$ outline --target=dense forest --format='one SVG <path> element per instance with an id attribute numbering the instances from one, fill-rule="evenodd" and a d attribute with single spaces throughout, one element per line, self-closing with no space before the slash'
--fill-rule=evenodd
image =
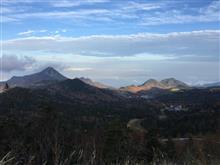
<path id="1" fill-rule="evenodd" d="M 117 99 L 103 100 L 97 96 L 90 95 L 87 103 L 73 96 L 69 97 L 67 93 L 63 95 L 58 94 L 39 89 L 32 89 L 14 88 L 0 95 L 1 112 L 0 121 L 0 148 L 1 164 L 38 165 L 38 164 L 53 165 L 94 164 L 199 164 L 218 164 L 220 156 L 220 116 L 218 99 L 212 99 L 220 96 L 217 92 L 200 96 L 213 100 L 213 104 L 208 104 L 198 97 L 194 97 L 197 101 L 196 105 L 189 104 L 191 98 L 188 93 L 177 93 L 173 95 L 162 96 L 157 99 L 149 100 L 138 98 L 122 98 L 117 95 Z M 177 104 L 175 97 L 180 104 L 180 98 L 184 101 L 182 104 L 186 110 L 170 111 L 168 105 Z M 97 91 L 98 95 L 115 98 L 114 93 L 107 91 Z M 96 102 L 90 103 L 91 97 L 96 97 Z M 80 91 L 82 96 L 86 91 Z"/>

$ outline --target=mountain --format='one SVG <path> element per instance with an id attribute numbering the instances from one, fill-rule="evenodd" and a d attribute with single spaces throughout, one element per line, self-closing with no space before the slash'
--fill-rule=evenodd
<path id="1" fill-rule="evenodd" d="M 150 79 L 148 80 L 143 84 L 140 86 L 138 86 L 142 88 L 142 90 L 148 90 L 152 88 L 165 88 L 167 87 L 160 82 L 154 79 Z"/>
<path id="2" fill-rule="evenodd" d="M 103 89 L 96 87 L 90 85 L 77 78 L 73 79 L 69 79 L 56 83 L 49 85 L 45 88 L 51 92 L 55 92 L 63 96 L 70 98 L 78 99 L 84 101 L 91 101 L 91 100 L 95 102 L 98 101 L 105 101 L 107 102 L 119 99 L 120 96 L 118 95 L 113 91 L 107 89 Z"/>
<path id="3" fill-rule="evenodd" d="M 165 86 L 165 87 L 170 88 L 186 88 L 189 86 L 185 83 L 180 81 L 173 78 L 169 78 L 167 79 L 162 80 L 159 82 Z"/>
<path id="4" fill-rule="evenodd" d="M 14 76 L 6 82 L 12 87 L 34 87 L 41 86 L 46 84 L 50 84 L 51 82 L 62 81 L 68 79 L 65 77 L 53 68 L 51 67 L 49 67 L 38 73 L 33 74 L 19 77 L 15 76 Z"/>
<path id="5" fill-rule="evenodd" d="M 167 79 L 163 79 L 165 80 L 158 81 L 154 79 L 150 79 L 146 81 L 146 82 L 141 85 L 137 86 L 133 85 L 125 87 L 120 88 L 121 91 L 126 91 L 130 92 L 135 93 L 142 91 L 146 91 L 150 90 L 154 88 L 163 89 L 175 89 L 173 88 L 179 89 L 183 89 L 188 88 L 188 85 L 180 81 L 173 78 L 169 78 Z"/>
<path id="6" fill-rule="evenodd" d="M 10 89 L 3 93 L 0 93 L 0 106 L 4 111 L 8 111 L 12 100 L 16 107 L 15 109 L 31 110 L 37 110 L 42 104 L 46 104 L 51 105 L 61 110 L 77 111 L 81 108 L 85 108 L 89 110 L 95 110 L 98 108 L 104 108 L 116 105 L 125 101 L 127 99 L 119 95 L 115 92 L 111 90 L 106 89 L 102 89 L 89 85 L 85 83 L 79 79 L 67 79 L 62 81 L 50 84 L 41 88 L 29 88 L 15 87 Z M 1 114 L 1 109 L 0 112 Z"/>
<path id="7" fill-rule="evenodd" d="M 4 89 L 5 83 L 8 83 L 10 87 L 20 87 L 33 88 L 46 86 L 52 83 L 60 82 L 61 81 L 69 79 L 67 78 L 58 72 L 58 71 L 51 67 L 49 67 L 45 69 L 38 73 L 33 74 L 24 76 L 17 77 L 19 76 L 13 76 L 12 78 L 5 82 L 0 82 L 0 90 L 1 92 L 3 87 Z M 88 78 L 87 78 L 82 77 L 78 79 L 85 83 L 92 86 L 103 89 L 113 89 L 113 87 L 108 86 L 98 82 L 96 82 Z"/>
<path id="8" fill-rule="evenodd" d="M 202 85 L 202 87 L 216 87 L 220 86 L 220 82 L 214 82 L 216 83 L 211 83 Z"/>
<path id="9" fill-rule="evenodd" d="M 104 84 L 97 82 L 94 81 L 88 78 L 80 77 L 82 78 L 78 78 L 85 83 L 98 88 L 105 89 L 113 89 L 113 87 L 108 86 Z"/>
<path id="10" fill-rule="evenodd" d="M 120 88 L 120 90 L 124 91 L 133 92 L 131 93 L 136 93 L 142 91 L 150 90 L 150 89 L 155 87 L 158 88 L 163 88 L 162 84 L 156 80 L 154 79 L 150 79 L 148 80 L 141 85 L 136 86 L 134 85 L 129 86 Z"/>

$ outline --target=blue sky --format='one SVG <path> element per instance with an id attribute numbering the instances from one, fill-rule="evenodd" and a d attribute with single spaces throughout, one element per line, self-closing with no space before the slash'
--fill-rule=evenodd
<path id="1" fill-rule="evenodd" d="M 40 70 L 48 65 L 53 66 L 61 72 L 71 78 L 84 76 L 115 86 L 119 86 L 133 84 L 139 84 L 150 78 L 163 79 L 161 78 L 173 77 L 192 84 L 205 83 L 210 82 L 219 81 L 219 62 L 220 50 L 219 46 L 220 32 L 220 1 L 214 0 L 165 0 L 161 1 L 153 0 L 46 0 L 2 0 L 1 7 L 1 17 L 0 21 L 2 26 L 2 75 L 1 79 L 5 80 L 9 78 L 13 75 L 22 75 L 32 73 Z"/>

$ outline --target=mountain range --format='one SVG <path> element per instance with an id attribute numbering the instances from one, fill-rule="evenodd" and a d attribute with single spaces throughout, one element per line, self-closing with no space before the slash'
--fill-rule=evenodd
<path id="1" fill-rule="evenodd" d="M 96 82 L 88 78 L 81 77 L 74 80 L 79 80 L 87 85 L 101 89 L 105 89 L 112 90 L 116 91 L 120 93 L 128 92 L 133 94 L 138 93 L 148 92 L 155 93 L 166 91 L 177 91 L 183 89 L 188 89 L 192 87 L 189 85 L 173 78 L 163 79 L 165 80 L 158 81 L 154 79 L 150 79 L 140 85 L 132 85 L 124 87 L 122 87 L 118 89 L 112 87 L 98 82 Z M 46 87 L 50 85 L 55 85 L 60 82 L 62 82 L 66 80 L 71 81 L 71 80 L 64 76 L 52 67 L 48 67 L 40 72 L 34 74 L 22 76 L 18 77 L 19 76 L 14 76 L 10 79 L 9 80 L 4 82 L 0 82 L 0 91 L 2 91 L 3 90 L 6 83 L 8 84 L 10 88 L 16 87 L 31 88 L 42 88 Z M 203 87 L 219 86 L 220 84 L 220 83 L 217 83 L 213 84 L 208 84 Z"/>
<path id="2" fill-rule="evenodd" d="M 11 109 L 12 105 L 17 110 L 21 109 L 26 111 L 39 109 L 39 106 L 44 105 L 51 105 L 63 111 L 68 110 L 78 112 L 80 111 L 75 111 L 81 109 L 88 111 L 92 110 L 103 109 L 102 113 L 109 113 L 108 109 L 115 109 L 114 113 L 123 113 L 137 115 L 134 108 L 131 112 L 132 107 L 138 106 L 144 108 L 146 103 L 153 103 L 158 101 L 162 103 L 179 104 L 181 103 L 186 104 L 191 104 L 195 103 L 202 104 L 208 102 L 211 104 L 216 104 L 220 96 L 219 97 L 220 88 L 194 88 L 184 83 L 173 78 L 166 79 L 159 81 L 151 79 L 138 86 L 129 86 L 116 89 L 98 83 L 86 78 L 82 78 L 68 79 L 53 68 L 49 67 L 38 73 L 33 74 L 20 77 L 14 77 L 5 82 L 1 82 L 0 99 L 0 106 L 2 110 L 2 113 L 6 112 Z"/>
<path id="3" fill-rule="evenodd" d="M 128 91 L 134 93 L 136 93 L 142 91 L 146 91 L 150 90 L 154 88 L 163 89 L 182 89 L 189 88 L 189 85 L 186 84 L 180 81 L 173 78 L 169 78 L 167 79 L 163 79 L 165 80 L 158 81 L 154 79 L 150 79 L 146 81 L 146 82 L 141 85 L 136 86 L 134 85 L 129 86 L 125 87 L 121 87 L 120 90 L 124 91 Z"/>
<path id="4" fill-rule="evenodd" d="M 209 87 L 220 86 L 220 82 L 214 82 L 216 83 L 212 83 L 204 84 L 203 87 Z"/>

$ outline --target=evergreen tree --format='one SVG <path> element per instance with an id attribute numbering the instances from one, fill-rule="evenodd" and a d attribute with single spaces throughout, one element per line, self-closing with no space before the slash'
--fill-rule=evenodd
<path id="1" fill-rule="evenodd" d="M 6 83 L 4 89 L 5 90 L 9 89 L 9 87 L 8 83 Z"/>

